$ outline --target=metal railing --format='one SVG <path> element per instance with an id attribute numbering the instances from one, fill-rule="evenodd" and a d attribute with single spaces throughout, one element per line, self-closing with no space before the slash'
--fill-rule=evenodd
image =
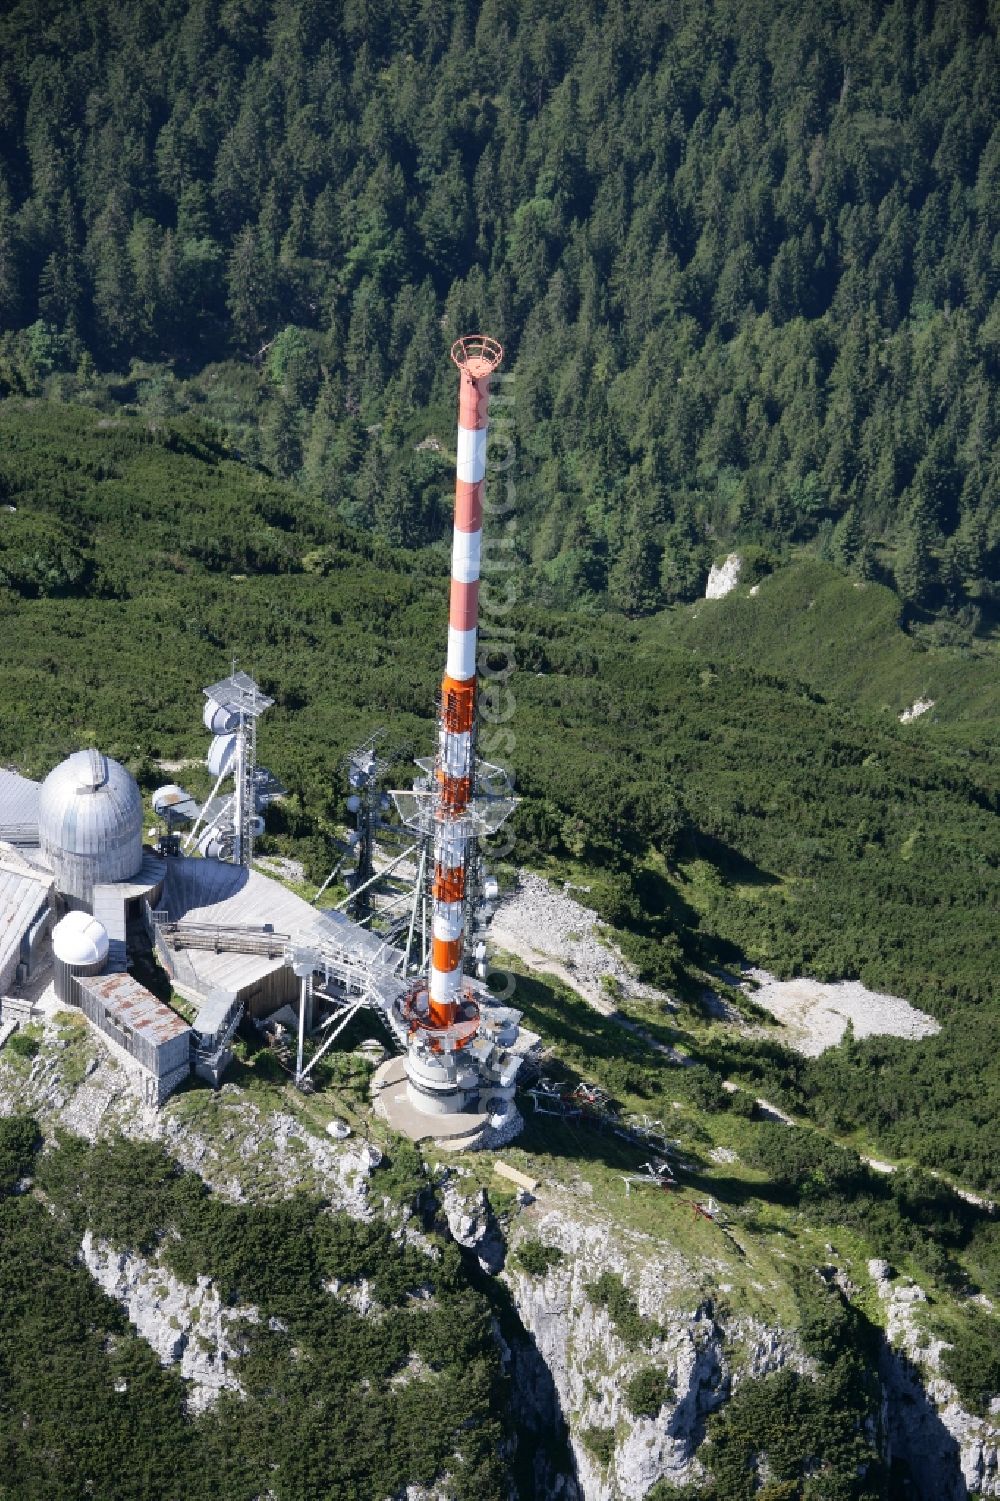
<path id="1" fill-rule="evenodd" d="M 284 957 L 289 941 L 289 935 L 261 928 L 178 922 L 168 920 L 155 922 L 157 935 L 172 949 L 194 949 L 219 953 L 224 952 L 261 955 L 271 959 Z"/>

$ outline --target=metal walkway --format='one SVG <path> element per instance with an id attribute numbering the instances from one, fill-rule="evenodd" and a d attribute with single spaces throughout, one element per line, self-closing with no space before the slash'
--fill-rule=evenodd
<path id="1" fill-rule="evenodd" d="M 283 958 L 289 942 L 289 935 L 264 928 L 245 926 L 227 926 L 166 920 L 156 922 L 156 932 L 170 948 L 177 950 L 192 949 L 217 953 L 235 953 L 260 955 L 270 959 Z"/>

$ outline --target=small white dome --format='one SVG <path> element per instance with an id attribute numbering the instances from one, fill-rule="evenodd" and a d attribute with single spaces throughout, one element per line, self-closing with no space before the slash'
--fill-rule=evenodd
<path id="1" fill-rule="evenodd" d="M 52 934 L 52 944 L 55 957 L 62 963 L 76 967 L 89 966 L 101 963 L 106 959 L 109 947 L 108 935 L 104 927 L 96 918 L 80 910 L 72 910 L 55 927 Z"/>

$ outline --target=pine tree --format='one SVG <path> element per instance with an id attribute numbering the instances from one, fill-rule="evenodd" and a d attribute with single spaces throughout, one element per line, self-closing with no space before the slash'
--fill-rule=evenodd
<path id="1" fill-rule="evenodd" d="M 7 329 L 18 327 L 22 305 L 21 272 L 21 251 L 12 202 L 5 182 L 0 176 L 0 327 Z"/>
<path id="2" fill-rule="evenodd" d="M 897 589 L 904 600 L 919 607 L 929 604 L 934 580 L 934 563 L 931 548 L 932 525 L 921 505 L 912 505 L 904 526 L 894 568 Z"/>
<path id="3" fill-rule="evenodd" d="M 624 526 L 623 535 L 608 575 L 608 603 L 626 615 L 637 616 L 650 613 L 660 605 L 660 550 L 656 544 L 644 509 L 637 504 L 631 507 Z"/>
<path id="4" fill-rule="evenodd" d="M 264 331 L 269 327 L 275 310 L 273 272 L 270 260 L 261 247 L 257 230 L 247 225 L 237 236 L 229 262 L 227 274 L 227 303 L 233 322 L 236 339 L 244 348 L 256 348 Z"/>
<path id="5" fill-rule="evenodd" d="M 291 478 L 298 470 L 302 461 L 302 417 L 299 408 L 280 391 L 270 403 L 263 423 L 262 436 L 264 458 L 269 468 L 281 478 Z"/>
<path id="6" fill-rule="evenodd" d="M 836 562 L 847 571 L 854 569 L 864 547 L 864 535 L 859 511 L 857 505 L 851 505 L 834 530 L 833 552 Z"/>
<path id="7" fill-rule="evenodd" d="M 118 198 L 113 197 L 95 223 L 87 242 L 87 256 L 93 289 L 93 303 L 99 339 L 112 356 L 123 357 L 133 349 L 139 326 L 134 271 L 127 248 L 128 226 Z"/>

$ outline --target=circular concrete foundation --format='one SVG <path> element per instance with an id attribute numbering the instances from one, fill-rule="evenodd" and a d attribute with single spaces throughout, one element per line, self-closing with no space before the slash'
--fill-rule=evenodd
<path id="1" fill-rule="evenodd" d="M 508 1104 L 502 1138 L 493 1123 L 504 1104 L 488 1104 L 484 1109 L 470 1110 L 461 1109 L 433 1114 L 415 1107 L 410 1099 L 405 1058 L 395 1057 L 381 1064 L 372 1077 L 373 1109 L 393 1129 L 415 1141 L 432 1140 L 444 1149 L 459 1150 L 476 1149 L 510 1139 L 520 1131 L 523 1122 L 513 1103 Z"/>

